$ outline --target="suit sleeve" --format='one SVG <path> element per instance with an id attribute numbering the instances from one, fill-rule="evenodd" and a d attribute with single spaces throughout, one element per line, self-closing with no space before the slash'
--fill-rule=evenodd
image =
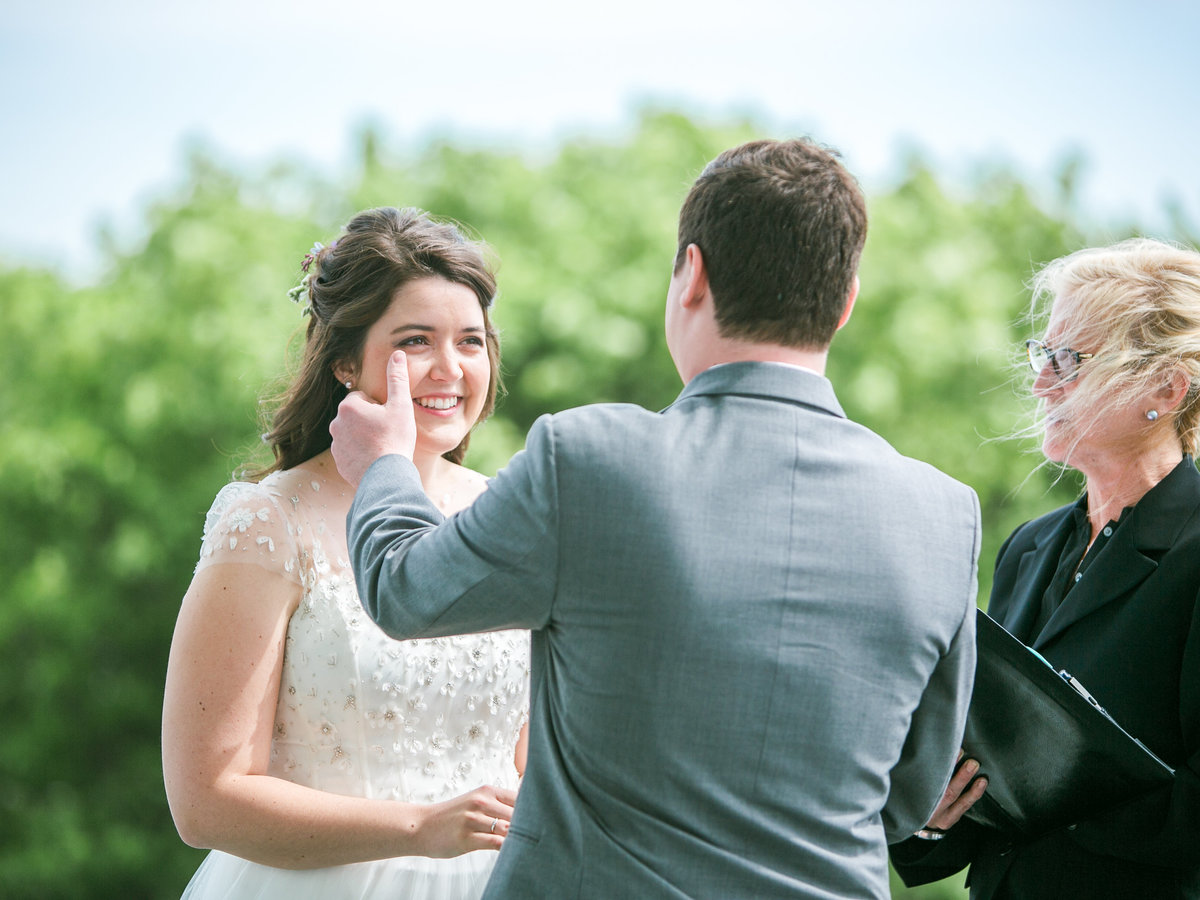
<path id="1" fill-rule="evenodd" d="M 911 725 L 899 761 L 891 772 L 892 792 L 883 811 L 883 824 L 889 842 L 903 840 L 925 825 L 945 790 L 962 738 L 974 680 L 977 570 L 981 539 L 979 506 L 976 495 L 970 491 L 970 520 L 974 541 L 967 566 L 962 569 L 962 617 L 948 649 L 934 669 L 920 702 L 913 713 Z"/>
<path id="2" fill-rule="evenodd" d="M 950 877 L 963 869 L 972 862 L 986 834 L 989 830 L 969 819 L 961 819 L 940 842 L 913 837 L 889 847 L 890 861 L 906 887 L 914 887 Z"/>
<path id="3" fill-rule="evenodd" d="M 423 492 L 417 471 L 410 461 L 400 456 L 383 457 L 371 466 L 360 485 L 347 520 L 350 554 L 361 601 L 371 618 L 392 638 L 434 637 L 513 628 L 539 629 L 549 623 L 557 576 L 557 498 L 552 421 L 544 416 L 531 429 L 525 450 L 517 454 L 473 505 L 445 520 Z"/>
<path id="4" fill-rule="evenodd" d="M 890 859 L 897 873 L 906 886 L 913 887 L 947 878 L 969 865 L 974 859 L 980 847 L 993 831 L 971 820 L 963 818 L 950 829 L 941 841 L 933 841 L 911 837 L 893 844 L 889 848 Z M 989 602 L 989 609 L 996 601 L 998 584 L 1009 567 L 1005 566 L 1006 553 L 1022 529 L 1016 529 L 1005 541 L 997 554 L 993 577 L 993 589 Z"/>

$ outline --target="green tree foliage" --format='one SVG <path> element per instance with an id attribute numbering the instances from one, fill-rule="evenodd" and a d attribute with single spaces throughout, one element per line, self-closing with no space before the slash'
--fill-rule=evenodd
<path id="1" fill-rule="evenodd" d="M 6 599 L 0 606 L 0 646 L 3 656 L 0 702 L 11 725 L 0 736 L 0 896 L 169 896 L 180 889 L 198 856 L 180 845 L 162 801 L 158 721 L 167 644 L 213 485 L 229 478 L 230 452 L 252 440 L 256 390 L 283 363 L 281 345 L 296 309 L 275 301 L 313 227 L 244 201 L 236 178 L 195 160 L 187 193 L 149 212 L 150 237 L 135 253 L 113 258 L 110 272 L 98 286 L 72 290 L 45 274 L 19 271 L 0 276 L 0 320 L 11 350 L 3 359 L 8 390 L 3 396 L 6 440 L 0 443 L 0 501 L 6 538 L 1 544 Z"/>
<path id="2" fill-rule="evenodd" d="M 0 443 L 0 564 L 4 573 L 0 617 L 0 895 L 49 897 L 176 897 L 203 855 L 177 840 L 163 794 L 159 750 L 161 691 L 173 622 L 197 554 L 204 511 L 232 471 L 258 454 L 258 399 L 294 353 L 303 319 L 285 297 L 313 240 L 327 241 L 355 210 L 374 205 L 417 205 L 459 220 L 487 239 L 498 255 L 501 292 L 494 317 L 502 333 L 508 397 L 474 441 L 469 462 L 490 475 L 518 448 L 536 416 L 586 402 L 620 400 L 657 408 L 667 405 L 681 387 L 662 341 L 662 305 L 674 250 L 677 209 L 694 175 L 721 149 L 762 133 L 752 122 L 703 124 L 671 112 L 645 111 L 630 134 L 609 142 L 580 138 L 543 152 L 467 148 L 440 141 L 390 160 L 376 134 L 363 134 L 360 166 L 336 183 L 289 164 L 240 175 L 202 150 L 192 153 L 183 187 L 145 212 L 145 237 L 130 249 L 109 248 L 106 273 L 90 285 L 75 288 L 49 272 L 14 267 L 0 272 L 0 326 L 11 350 L 0 359 L 5 440 Z M 983 591 L 998 542 L 1019 522 L 1075 495 L 1077 482 L 1040 470 L 1028 446 L 1004 440 L 1028 408 L 1021 379 L 1010 379 L 1032 267 L 1087 242 L 1066 215 L 1044 212 L 1018 177 L 998 170 L 956 193 L 916 158 L 894 187 L 871 198 L 872 230 L 862 266 L 863 288 L 853 320 L 834 343 L 829 372 L 850 415 L 882 433 L 904 452 L 927 460 L 976 488 L 984 511 Z M 963 897 L 960 879 L 896 896 Z"/>
<path id="3" fill-rule="evenodd" d="M 901 452 L 930 462 L 976 489 L 984 519 L 984 544 L 981 559 L 981 606 L 990 585 L 990 565 L 1001 542 L 1018 524 L 1075 496 L 1080 483 L 1052 468 L 1035 471 L 1041 459 L 1035 442 L 1010 439 L 1032 421 L 1028 371 L 1022 344 L 1036 326 L 1026 320 L 1030 297 L 1025 285 L 1037 266 L 1087 244 L 1075 227 L 1041 210 L 1021 181 L 1008 172 L 995 172 L 980 180 L 964 197 L 952 194 L 920 160 L 913 159 L 896 188 L 871 202 L 871 228 L 861 268 L 862 289 L 855 315 L 833 345 L 828 374 L 838 388 L 848 413 L 888 438 Z"/>

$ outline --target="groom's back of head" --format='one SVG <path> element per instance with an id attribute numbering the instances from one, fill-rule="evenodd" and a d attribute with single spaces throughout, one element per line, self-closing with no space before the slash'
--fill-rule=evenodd
<path id="1" fill-rule="evenodd" d="M 703 254 L 719 330 L 724 337 L 809 349 L 824 349 L 831 342 L 847 303 L 867 233 L 866 203 L 860 187 L 841 163 L 836 152 L 807 139 L 753 141 L 725 151 L 709 163 L 694 184 L 681 208 L 675 266 L 678 271 L 688 244 L 696 244 Z"/>

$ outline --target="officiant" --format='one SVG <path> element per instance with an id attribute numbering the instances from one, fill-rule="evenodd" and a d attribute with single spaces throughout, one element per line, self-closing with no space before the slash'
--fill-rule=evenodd
<path id="1" fill-rule="evenodd" d="M 973 760 L 964 760 L 927 827 L 891 849 L 893 864 L 908 886 L 946 878 L 967 865 L 971 900 L 1095 900 L 1099 898 L 1200 898 L 1200 477 L 1193 460 L 1200 435 L 1200 253 L 1149 239 L 1134 239 L 1108 247 L 1082 250 L 1048 264 L 1034 280 L 1033 320 L 1046 323 L 1042 336 L 1026 342 L 1045 460 L 1083 473 L 1087 488 L 1080 500 L 1018 527 L 999 550 L 988 613 L 1017 638 L 1080 680 L 1119 724 L 1175 770 L 1174 783 L 1130 803 L 1023 842 L 960 817 L 987 790 Z"/>

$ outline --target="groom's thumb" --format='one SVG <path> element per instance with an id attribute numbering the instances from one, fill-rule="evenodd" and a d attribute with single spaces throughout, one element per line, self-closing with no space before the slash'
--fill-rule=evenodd
<path id="1" fill-rule="evenodd" d="M 405 353 L 400 350 L 396 350 L 389 359 L 386 372 L 387 390 L 385 405 L 392 406 L 399 404 L 408 405 L 411 401 L 407 366 Z"/>

